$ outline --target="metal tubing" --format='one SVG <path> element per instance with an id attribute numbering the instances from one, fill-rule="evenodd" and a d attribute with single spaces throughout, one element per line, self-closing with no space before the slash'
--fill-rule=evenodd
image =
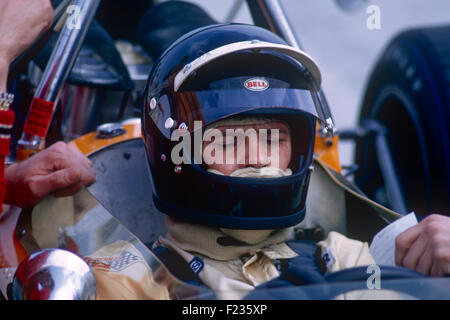
<path id="1" fill-rule="evenodd" d="M 100 0 L 74 0 L 69 8 L 73 6 L 79 8 L 79 23 L 72 24 L 67 21 L 60 35 L 57 43 L 48 63 L 41 82 L 36 91 L 35 97 L 56 103 L 62 90 L 66 80 L 74 64 L 85 37 L 88 29 L 96 13 Z"/>
<path id="2" fill-rule="evenodd" d="M 266 11 L 267 15 L 266 19 L 269 18 L 271 23 L 277 31 L 276 33 L 280 36 L 290 45 L 297 48 L 302 50 L 301 46 L 298 40 L 292 30 L 292 28 L 287 18 L 285 13 L 280 4 L 278 0 L 260 0 L 261 4 L 267 9 Z"/>
<path id="3" fill-rule="evenodd" d="M 388 199 L 393 210 L 403 215 L 407 214 L 408 209 L 405 203 L 401 187 L 398 181 L 398 179 L 392 159 L 391 153 L 387 142 L 387 138 L 384 130 L 377 130 L 375 138 L 375 146 L 377 158 L 381 171 L 385 185 Z"/>
<path id="4" fill-rule="evenodd" d="M 69 16 L 60 34 L 56 45 L 53 51 L 43 75 L 42 79 L 36 91 L 34 97 L 52 103 L 56 106 L 65 83 L 75 62 L 89 27 L 96 13 L 101 0 L 73 0 L 68 9 L 74 9 L 72 16 Z M 24 132 L 18 143 L 18 148 L 24 150 L 41 150 L 44 146 L 45 138 Z"/>
<path id="5" fill-rule="evenodd" d="M 232 6 L 225 19 L 226 22 L 231 22 L 237 15 L 244 2 L 244 0 L 235 0 L 235 1 Z"/>

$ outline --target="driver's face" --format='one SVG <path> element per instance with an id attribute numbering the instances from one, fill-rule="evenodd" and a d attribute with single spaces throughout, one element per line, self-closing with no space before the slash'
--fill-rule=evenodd
<path id="1" fill-rule="evenodd" d="M 269 122 L 256 124 L 242 125 L 229 125 L 216 127 L 217 130 L 221 131 L 224 140 L 220 142 L 223 148 L 223 161 L 207 165 L 207 169 L 213 169 L 218 171 L 225 175 L 229 175 L 239 169 L 250 167 L 260 168 L 263 167 L 278 167 L 284 171 L 287 169 L 291 159 L 291 137 L 289 127 L 282 121 L 274 120 Z M 237 138 L 232 133 L 241 128 L 245 133 L 252 132 L 257 132 L 251 137 L 245 135 L 245 143 L 237 143 Z M 207 141 L 203 142 L 203 152 L 210 144 L 219 143 L 213 140 L 212 142 Z M 278 150 L 278 154 L 272 154 L 272 150 Z M 277 149 L 274 144 L 279 144 Z M 262 132 L 266 132 L 266 134 L 259 134 Z"/>

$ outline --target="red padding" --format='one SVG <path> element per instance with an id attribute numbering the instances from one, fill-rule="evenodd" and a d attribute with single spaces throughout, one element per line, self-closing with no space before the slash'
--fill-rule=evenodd
<path id="1" fill-rule="evenodd" d="M 45 138 L 52 118 L 54 106 L 54 102 L 49 102 L 38 98 L 34 98 L 31 104 L 31 107 L 24 127 L 23 131 L 29 134 L 36 135 Z"/>

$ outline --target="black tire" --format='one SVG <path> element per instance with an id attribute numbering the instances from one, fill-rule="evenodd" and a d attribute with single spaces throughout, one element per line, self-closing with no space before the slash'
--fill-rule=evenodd
<path id="1" fill-rule="evenodd" d="M 367 85 L 359 120 L 361 125 L 365 119 L 376 119 L 387 128 L 389 146 L 408 210 L 420 215 L 439 213 L 450 215 L 450 64 L 450 26 L 405 31 L 397 36 L 388 46 L 376 65 Z M 355 176 L 355 182 L 369 197 L 382 201 L 380 190 L 384 191 L 382 177 L 377 163 L 373 138 L 358 141 L 356 148 L 355 161 L 361 168 Z"/>

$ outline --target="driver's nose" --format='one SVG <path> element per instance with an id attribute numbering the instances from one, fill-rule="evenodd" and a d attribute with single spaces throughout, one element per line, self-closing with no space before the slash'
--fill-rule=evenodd
<path id="1" fill-rule="evenodd" d="M 259 139 L 260 137 L 255 138 L 257 139 L 246 138 L 245 148 L 244 161 L 239 161 L 239 168 L 252 167 L 256 168 L 260 168 L 270 166 L 271 160 L 268 154 L 268 149 L 267 142 Z"/>

